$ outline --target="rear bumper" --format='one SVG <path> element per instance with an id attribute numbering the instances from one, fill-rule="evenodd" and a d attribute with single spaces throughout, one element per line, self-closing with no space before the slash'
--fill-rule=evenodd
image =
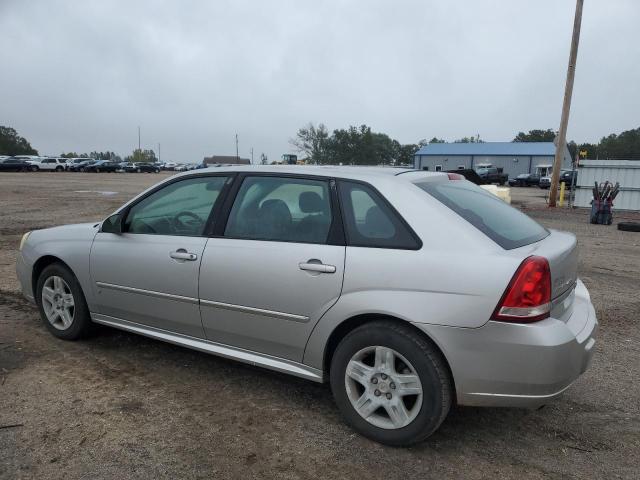
<path id="1" fill-rule="evenodd" d="M 480 328 L 457 328 L 419 324 L 415 324 L 428 334 L 441 348 L 450 365 L 455 383 L 458 403 L 462 405 L 523 407 L 534 408 L 543 405 L 566 390 L 589 366 L 593 355 L 598 324 L 594 309 L 585 286 L 578 279 L 571 316 L 563 321 L 551 318 L 529 325 L 522 325 L 490 321 Z"/>

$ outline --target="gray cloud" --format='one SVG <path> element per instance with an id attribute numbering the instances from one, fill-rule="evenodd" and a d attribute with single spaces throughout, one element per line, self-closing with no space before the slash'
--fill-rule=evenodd
<path id="1" fill-rule="evenodd" d="M 574 9 L 573 0 L 435 2 L 431 1 L 226 1 L 138 1 L 36 1 L 0 0 L 0 124 L 16 127 L 41 153 L 56 154 L 62 151 L 114 150 L 125 155 L 137 146 L 137 125 L 141 125 L 144 147 L 153 149 L 161 141 L 164 160 L 199 161 L 204 154 L 235 154 L 234 133 L 239 134 L 241 155 L 264 152 L 272 159 L 292 150 L 287 141 L 306 121 L 324 122 L 330 129 L 365 123 L 406 143 L 436 136 L 451 139 L 478 133 L 486 140 L 509 140 L 520 130 L 558 127 Z M 578 141 L 594 141 L 603 135 L 639 126 L 640 43 L 635 29 L 640 22 L 640 8 L 635 0 L 596 1 L 586 1 L 569 136 Z"/>

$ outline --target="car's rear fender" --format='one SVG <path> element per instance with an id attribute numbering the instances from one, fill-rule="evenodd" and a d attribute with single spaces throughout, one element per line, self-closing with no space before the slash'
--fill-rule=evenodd
<path id="1" fill-rule="evenodd" d="M 388 316 L 416 324 L 430 324 L 464 328 L 478 328 L 488 322 L 503 292 L 522 259 L 493 254 L 454 254 L 450 252 L 435 252 L 424 248 L 420 251 L 380 250 L 352 247 L 348 247 L 347 251 L 343 291 L 338 301 L 320 320 L 310 335 L 305 351 L 303 362 L 315 368 L 322 368 L 326 345 L 333 331 L 350 318 L 362 315 Z M 375 262 L 367 257 L 375 255 Z"/>

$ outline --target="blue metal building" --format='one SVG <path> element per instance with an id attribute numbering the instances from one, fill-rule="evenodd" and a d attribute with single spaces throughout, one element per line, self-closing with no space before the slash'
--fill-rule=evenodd
<path id="1" fill-rule="evenodd" d="M 483 164 L 490 164 L 501 169 L 512 178 L 523 173 L 534 173 L 538 168 L 547 170 L 553 165 L 555 154 L 555 145 L 551 142 L 486 142 L 484 143 L 435 143 L 424 146 L 416 152 L 414 159 L 415 168 L 433 171 L 463 169 L 474 169 Z M 565 146 L 562 168 L 571 169 L 571 160 L 569 150 Z"/>

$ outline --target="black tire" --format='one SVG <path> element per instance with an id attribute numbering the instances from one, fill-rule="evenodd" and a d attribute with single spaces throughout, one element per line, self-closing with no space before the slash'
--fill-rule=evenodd
<path id="1" fill-rule="evenodd" d="M 155 169 L 154 172 L 154 173 L 158 173 L 161 171 L 159 169 Z"/>
<path id="2" fill-rule="evenodd" d="M 55 263 L 46 267 L 41 273 L 37 281 L 35 296 L 39 311 L 42 319 L 47 329 L 55 336 L 64 340 L 76 340 L 86 336 L 91 332 L 93 324 L 92 324 L 88 307 L 82 290 L 74 274 L 65 266 L 59 263 Z M 73 297 L 75 307 L 72 321 L 70 326 L 63 330 L 57 328 L 52 325 L 47 318 L 43 305 L 42 296 L 42 291 L 46 281 L 53 276 L 57 276 L 62 278 L 67 284 Z"/>
<path id="3" fill-rule="evenodd" d="M 57 166 L 55 169 L 56 172 L 60 172 L 64 170 L 64 168 L 60 166 Z"/>
<path id="4" fill-rule="evenodd" d="M 139 168 L 137 168 L 136 171 L 137 173 L 141 173 L 141 169 Z"/>
<path id="5" fill-rule="evenodd" d="M 636 222 L 622 222 L 618 223 L 618 230 L 624 231 L 635 232 L 640 232 L 640 223 Z"/>
<path id="6" fill-rule="evenodd" d="M 376 321 L 359 326 L 344 337 L 336 349 L 332 358 L 330 369 L 330 378 L 331 388 L 337 405 L 349 425 L 364 436 L 380 443 L 392 446 L 407 446 L 424 440 L 437 430 L 446 417 L 452 404 L 453 392 L 453 385 L 446 362 L 440 353 L 429 341 L 418 334 L 409 327 L 392 321 Z M 393 349 L 407 359 L 413 366 L 422 384 L 423 396 L 422 405 L 415 418 L 405 427 L 394 429 L 386 429 L 374 425 L 362 417 L 354 408 L 349 399 L 345 383 L 345 373 L 348 363 L 357 352 L 372 346 L 381 346 Z"/>
<path id="7" fill-rule="evenodd" d="M 100 173 L 100 168 L 97 168 L 95 169 L 96 173 Z"/>
<path id="8" fill-rule="evenodd" d="M 32 166 L 31 167 L 31 171 L 33 172 L 35 172 L 39 171 L 39 167 L 35 165 L 34 165 Z"/>

